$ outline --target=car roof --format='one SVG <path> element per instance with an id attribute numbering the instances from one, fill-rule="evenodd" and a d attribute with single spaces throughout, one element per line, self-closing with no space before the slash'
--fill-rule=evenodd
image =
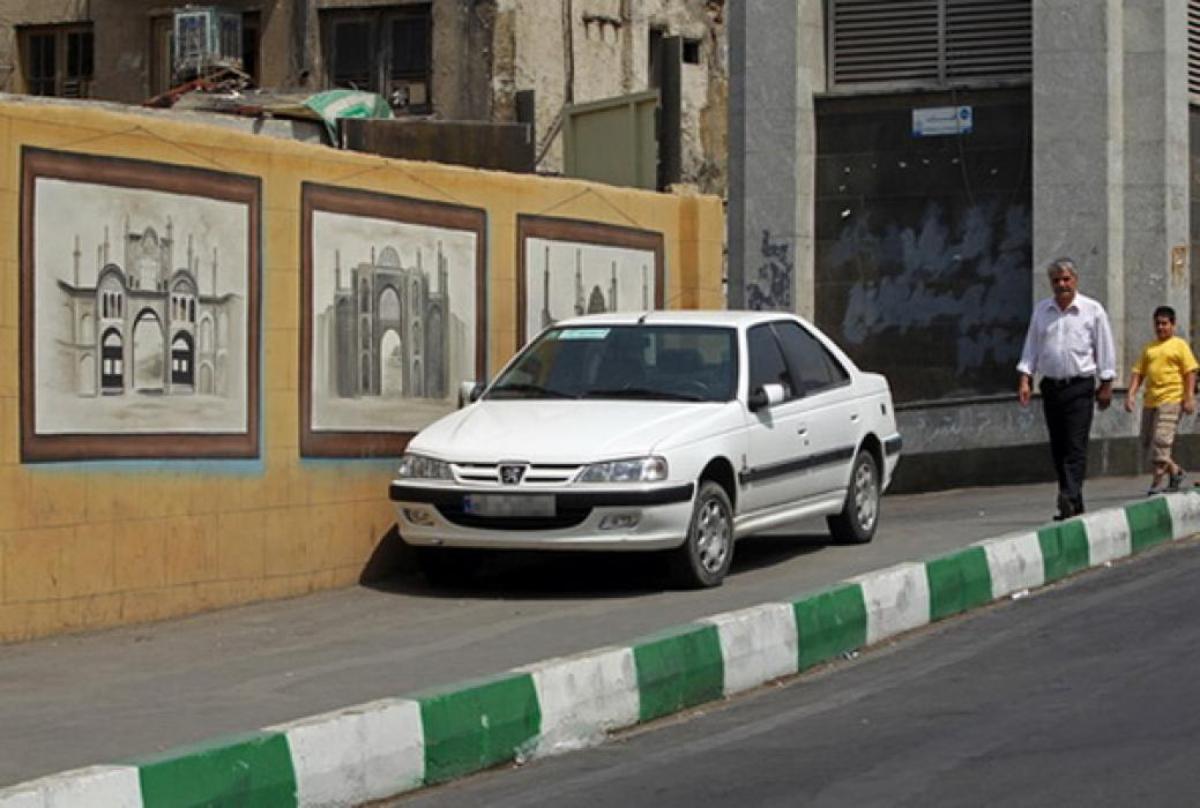
<path id="1" fill-rule="evenodd" d="M 724 310 L 651 310 L 647 311 L 619 312 L 587 315 L 569 318 L 554 323 L 556 327 L 584 325 L 628 325 L 640 323 L 651 325 L 681 324 L 686 325 L 706 325 L 743 328 L 754 324 L 788 318 L 795 315 L 774 311 Z"/>

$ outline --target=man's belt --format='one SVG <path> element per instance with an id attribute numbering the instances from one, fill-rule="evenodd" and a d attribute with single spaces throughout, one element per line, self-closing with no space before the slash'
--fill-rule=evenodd
<path id="1" fill-rule="evenodd" d="M 1090 380 L 1094 377 L 1081 375 L 1079 376 L 1067 377 L 1063 378 L 1045 377 L 1042 379 L 1042 383 L 1047 386 L 1055 388 L 1065 387 Z"/>

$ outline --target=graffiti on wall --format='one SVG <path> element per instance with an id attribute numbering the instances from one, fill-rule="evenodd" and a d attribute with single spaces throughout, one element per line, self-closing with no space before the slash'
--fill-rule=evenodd
<path id="1" fill-rule="evenodd" d="M 305 308 L 302 326 L 301 449 L 305 456 L 366 456 L 398 453 L 409 436 L 456 407 L 458 383 L 481 376 L 483 326 L 479 291 L 482 280 L 483 213 L 473 209 L 310 184 L 303 185 L 302 285 Z"/>
<path id="2" fill-rule="evenodd" d="M 621 311 L 645 311 L 663 307 L 663 238 L 661 233 L 637 230 L 598 223 L 538 216 L 520 216 L 518 223 L 518 336 L 522 343 L 558 320 L 579 315 Z"/>
<path id="3" fill-rule="evenodd" d="M 33 460 L 200 456 L 240 457 L 257 455 L 257 332 L 257 226 L 259 186 L 257 180 L 221 173 L 29 149 L 24 153 L 22 202 L 24 346 L 23 458 Z"/>
<path id="4" fill-rule="evenodd" d="M 914 226 L 872 221 L 869 212 L 843 227 L 825 259 L 827 277 L 841 278 L 846 289 L 838 336 L 852 353 L 877 357 L 876 365 L 889 358 L 896 385 L 909 388 L 902 399 L 927 398 L 1007 389 L 1019 357 L 1030 301 L 1031 220 L 1028 207 L 1017 204 L 1002 208 L 995 201 L 966 207 L 952 223 L 943 205 L 930 201 Z M 933 373 L 938 375 L 936 387 L 919 388 Z M 897 365 L 910 367 L 910 373 L 896 373 Z"/>
<path id="5" fill-rule="evenodd" d="M 748 308 L 752 310 L 765 310 L 792 311 L 794 280 L 794 260 L 790 255 L 790 244 L 784 240 L 772 240 L 771 230 L 763 229 L 760 247 L 761 262 L 756 269 L 753 279 L 748 280 L 746 290 L 746 300 Z"/>

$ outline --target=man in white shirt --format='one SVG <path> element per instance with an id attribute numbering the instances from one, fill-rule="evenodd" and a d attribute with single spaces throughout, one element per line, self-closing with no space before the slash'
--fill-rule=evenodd
<path id="1" fill-rule="evenodd" d="M 1111 404 L 1113 380 L 1116 376 L 1115 353 L 1110 323 L 1102 304 L 1077 292 L 1078 276 L 1074 262 L 1069 258 L 1060 258 L 1051 263 L 1048 270 L 1053 295 L 1035 304 L 1018 368 L 1019 375 L 1018 400 L 1023 407 L 1031 401 L 1033 376 L 1042 376 L 1039 384 L 1050 442 L 1050 449 L 1058 481 L 1057 519 L 1065 519 L 1085 512 L 1082 493 L 1086 470 L 1088 441 L 1095 405 L 1104 410 Z"/>

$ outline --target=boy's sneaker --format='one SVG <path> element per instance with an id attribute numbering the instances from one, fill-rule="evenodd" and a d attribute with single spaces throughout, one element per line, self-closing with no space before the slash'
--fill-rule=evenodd
<path id="1" fill-rule="evenodd" d="M 1164 493 L 1166 489 L 1162 488 L 1152 487 L 1146 491 L 1146 497 L 1151 497 L 1159 495 Z"/>
<path id="2" fill-rule="evenodd" d="M 1177 473 L 1169 475 L 1168 484 L 1166 490 L 1169 492 L 1177 492 L 1179 491 L 1186 473 L 1182 469 Z"/>

